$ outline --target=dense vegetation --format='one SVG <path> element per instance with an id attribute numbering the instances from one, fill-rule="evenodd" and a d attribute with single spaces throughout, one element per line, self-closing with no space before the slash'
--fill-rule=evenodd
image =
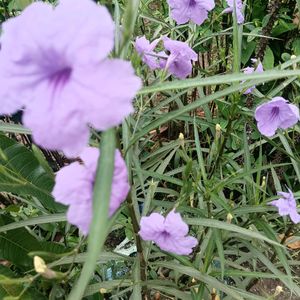
<path id="1" fill-rule="evenodd" d="M 66 214 L 69 203 L 59 199 L 58 193 L 52 192 L 59 179 L 55 174 L 73 163 L 81 167 L 87 162 L 78 155 L 67 155 L 63 148 L 46 146 L 35 135 L 44 120 L 48 120 L 47 108 L 42 109 L 36 120 L 23 121 L 29 106 L 14 113 L 3 113 L 7 95 L 0 91 L 1 120 L 0 125 L 0 299 L 10 300 L 15 299 L 90 299 L 181 299 L 185 300 L 250 299 L 300 299 L 299 239 L 299 222 L 296 207 L 289 203 L 291 211 L 284 213 L 270 202 L 280 199 L 297 202 L 300 197 L 300 127 L 296 124 L 283 126 L 280 119 L 267 115 L 261 121 L 271 128 L 278 121 L 275 134 L 267 135 L 258 124 L 257 107 L 281 96 L 297 109 L 300 101 L 300 0 L 245 0 L 242 9 L 244 20 L 240 23 L 237 13 L 224 12 L 230 1 L 215 0 L 215 8 L 208 10 L 208 17 L 200 26 L 191 21 L 179 24 L 171 16 L 172 12 L 167 1 L 145 0 L 97 1 L 109 10 L 115 24 L 114 47 L 108 58 L 130 61 L 136 75 L 128 74 L 128 82 L 122 79 L 122 69 L 116 69 L 114 80 L 120 84 L 114 87 L 105 76 L 98 82 L 99 90 L 111 88 L 111 93 L 118 96 L 139 77 L 143 83 L 141 88 L 133 88 L 128 97 L 134 98 L 134 112 L 125 116 L 113 129 L 104 130 L 102 125 L 90 126 L 89 145 L 101 148 L 100 162 L 96 177 L 97 155 L 92 170 L 88 169 L 87 173 L 93 173 L 94 195 L 93 221 L 89 231 L 82 223 L 90 217 L 85 207 L 76 206 L 76 216 L 84 218 L 79 223 Z M 166 247 L 155 237 L 149 241 L 143 233 L 141 218 L 157 212 L 165 217 L 175 209 L 189 227 L 189 236 L 198 240 L 188 256 L 174 250 L 181 243 Z M 113 175 L 115 147 L 119 149 L 126 163 L 130 190 L 122 205 L 115 210 L 108 206 L 112 182 L 118 198 L 121 194 L 119 183 L 114 184 L 114 176 L 124 172 L 122 156 L 119 168 Z M 192 71 L 185 76 L 171 69 L 171 57 L 177 50 L 168 45 L 170 39 L 186 43 L 196 54 L 189 52 L 188 64 L 192 64 Z M 4 0 L 0 2 L 1 23 L 20 15 L 34 1 L 30 0 Z M 136 43 L 142 35 L 151 42 L 160 39 L 148 52 L 139 51 Z M 5 89 L 3 59 L 1 55 L 8 40 L 3 38 L 1 42 L 0 61 L 0 88 Z M 30 42 L 36 36 L 24 24 L 24 33 L 11 37 L 14 44 L 27 35 Z M 58 126 L 58 133 L 65 134 L 70 123 L 53 123 L 53 127 Z M 119 111 L 117 104 L 108 101 L 103 110 Z M 72 187 L 77 186 L 76 196 L 81 197 L 85 192 L 75 180 Z M 51 48 L 55 41 L 55 36 L 45 44 Z M 52 138 L 52 129 L 48 127 L 53 144 L 60 136 Z M 152 59 L 156 67 L 150 68 L 148 61 Z M 93 75 L 86 73 L 86 82 Z M 69 184 L 66 178 L 61 189 Z M 262 72 L 256 71 L 261 62 Z M 289 195 L 276 193 L 291 191 Z M 43 93 L 39 104 L 43 106 Z"/>

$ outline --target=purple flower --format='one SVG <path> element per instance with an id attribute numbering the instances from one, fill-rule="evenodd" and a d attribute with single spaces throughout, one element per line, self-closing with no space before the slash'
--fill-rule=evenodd
<path id="1" fill-rule="evenodd" d="M 156 69 L 160 67 L 157 55 L 154 51 L 155 47 L 156 47 L 160 40 L 161 39 L 157 39 L 150 43 L 144 36 L 142 37 L 137 37 L 136 40 L 135 44 L 135 48 L 138 53 L 142 58 L 142 61 L 148 65 L 152 70 Z"/>
<path id="2" fill-rule="evenodd" d="M 174 253 L 180 255 L 187 255 L 192 252 L 192 248 L 196 246 L 198 242 L 197 239 L 191 236 L 187 236 L 188 232 L 188 228 L 187 224 L 183 221 L 179 213 L 175 213 L 173 209 L 165 218 L 161 215 L 157 213 L 153 213 L 147 217 L 142 217 L 140 223 L 140 228 L 141 228 L 139 233 L 143 240 L 154 241 L 162 250 Z"/>
<path id="3" fill-rule="evenodd" d="M 70 223 L 77 226 L 81 230 L 84 235 L 88 235 L 89 227 L 92 217 L 92 207 L 93 187 L 95 179 L 98 159 L 99 157 L 99 149 L 91 147 L 86 147 L 80 156 L 83 163 L 75 162 L 63 168 L 57 172 L 55 184 L 52 194 L 56 201 L 69 206 L 67 214 L 67 218 Z M 115 166 L 113 176 L 111 195 L 109 209 L 109 216 L 112 216 L 126 198 L 130 188 L 128 181 L 128 177 L 126 165 L 118 149 L 115 153 Z"/>
<path id="4" fill-rule="evenodd" d="M 300 222 L 300 216 L 297 211 L 297 207 L 295 199 L 293 194 L 291 190 L 289 189 L 288 188 L 288 193 L 284 192 L 277 192 L 278 195 L 282 197 L 278 199 L 269 203 L 269 204 L 277 207 L 278 211 L 281 216 L 285 216 L 289 215 L 292 221 L 296 224 Z"/>
<path id="5" fill-rule="evenodd" d="M 289 104 L 287 100 L 281 97 L 276 97 L 272 99 L 272 100 L 257 107 L 255 113 L 255 118 L 257 122 L 258 129 L 260 132 L 262 134 L 269 137 L 273 136 L 278 128 L 285 129 L 294 126 L 298 122 L 299 118 L 299 108 L 295 105 Z"/>
<path id="6" fill-rule="evenodd" d="M 211 11 L 215 6 L 214 0 L 168 0 L 168 3 L 171 9 L 171 14 L 173 19 L 179 24 L 183 24 L 191 20 L 196 24 L 201 25 L 208 17 L 208 11 Z"/>
<path id="7" fill-rule="evenodd" d="M 242 24 L 244 21 L 244 16 L 242 11 L 243 5 L 242 0 L 226 0 L 227 3 L 229 7 L 224 10 L 223 13 L 233 13 L 234 7 L 234 1 L 235 3 L 235 9 L 236 13 L 237 21 L 238 24 Z"/>
<path id="8" fill-rule="evenodd" d="M 264 72 L 262 63 L 260 62 L 259 62 L 256 67 L 247 67 L 243 69 L 243 73 L 246 74 L 252 74 L 253 72 L 257 73 L 261 73 Z M 252 87 L 251 87 L 244 92 L 245 96 L 247 94 L 253 93 L 252 92 L 255 88 L 255 86 L 254 86 Z M 257 59 L 251 59 L 252 63 L 255 64 L 257 63 Z"/>
<path id="9" fill-rule="evenodd" d="M 164 46 L 170 53 L 163 67 L 167 69 L 171 74 L 181 79 L 185 78 L 192 73 L 192 64 L 191 60 L 193 61 L 197 61 L 197 54 L 189 47 L 187 43 L 178 41 L 172 40 L 167 37 L 163 37 Z"/>
<path id="10" fill-rule="evenodd" d="M 134 71 L 130 63 L 119 59 L 110 59 L 106 58 L 114 47 L 114 23 L 106 8 L 98 5 L 90 0 L 63 0 L 54 8 L 50 5 L 40 1 L 32 4 L 25 9 L 22 14 L 3 23 L 2 28 L 0 60 L 0 85 L 1 89 L 0 102 L 0 114 L 13 113 L 25 106 L 23 118 L 24 124 L 32 130 L 34 142 L 46 148 L 64 151 L 67 156 L 75 156 L 79 154 L 87 143 L 89 138 L 89 124 L 100 130 L 105 130 L 121 123 L 124 118 L 133 111 L 132 100 L 135 94 L 141 85 L 140 79 L 134 75 Z"/>

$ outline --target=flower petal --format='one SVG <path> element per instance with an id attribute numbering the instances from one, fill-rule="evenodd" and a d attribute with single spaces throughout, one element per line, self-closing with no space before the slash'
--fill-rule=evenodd
<path id="1" fill-rule="evenodd" d="M 128 180 L 128 174 L 126 165 L 124 159 L 123 159 L 119 150 L 116 150 L 115 157 L 114 167 L 114 171 L 112 185 L 110 202 L 109 207 L 109 215 L 112 216 L 119 207 L 125 200 L 130 188 Z"/>
<path id="2" fill-rule="evenodd" d="M 55 185 L 53 189 L 52 194 L 56 201 L 63 204 L 68 205 L 72 205 L 76 203 L 90 202 L 91 200 L 93 189 L 93 182 L 91 178 L 89 181 L 89 176 L 88 172 L 82 164 L 81 166 L 78 162 L 74 162 L 68 166 L 63 167 L 57 172 L 55 181 Z"/>
<path id="3" fill-rule="evenodd" d="M 83 202 L 74 204 L 70 206 L 67 212 L 67 218 L 68 222 L 78 227 L 83 234 L 86 235 L 88 234 L 90 225 L 92 218 L 92 203 L 91 201 L 89 202 Z"/>
<path id="4" fill-rule="evenodd" d="M 55 39 L 53 39 L 53 48 L 64 52 L 69 61 L 76 65 L 96 63 L 105 58 L 112 51 L 114 43 L 114 23 L 106 7 L 97 5 L 94 1 L 86 0 L 60 0 L 59 4 L 55 9 L 55 22 L 52 23 L 52 29 L 55 34 Z"/>
<path id="5" fill-rule="evenodd" d="M 183 221 L 181 216 L 180 213 L 176 213 L 173 209 L 166 217 L 164 225 L 165 225 L 165 229 L 170 235 L 175 236 L 184 236 L 188 234 L 188 225 Z"/>
<path id="6" fill-rule="evenodd" d="M 164 230 L 164 220 L 165 220 L 163 216 L 157 213 L 152 213 L 150 216 L 146 217 L 142 217 L 140 223 L 140 229 L 139 234 L 142 238 L 144 240 L 151 240 L 156 241 L 163 232 Z"/>
<path id="7" fill-rule="evenodd" d="M 134 71 L 130 63 L 117 59 L 103 61 L 95 67 L 87 70 L 85 69 L 74 71 L 74 82 L 78 83 L 74 89 L 77 98 L 80 99 L 82 104 L 85 108 L 85 114 L 88 123 L 89 123 L 99 130 L 105 130 L 111 127 L 119 125 L 129 114 L 133 112 L 133 99 L 136 93 L 141 86 L 141 81 L 138 77 L 134 75 Z"/>
<path id="8" fill-rule="evenodd" d="M 80 106 L 85 104 L 79 103 L 77 95 L 75 93 L 74 85 L 70 84 L 55 93 L 52 87 L 45 83 L 41 84 L 36 93 L 35 97 L 27 107 L 23 115 L 23 124 L 32 130 L 32 132 L 34 141 L 39 145 L 50 150 L 59 150 L 64 151 L 67 156 L 71 157 L 78 156 L 88 142 L 89 136 L 89 131 L 84 113 Z"/>

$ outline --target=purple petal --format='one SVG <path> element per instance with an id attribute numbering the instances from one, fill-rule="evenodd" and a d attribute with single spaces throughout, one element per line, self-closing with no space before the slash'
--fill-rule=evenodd
<path id="1" fill-rule="evenodd" d="M 74 162 L 68 166 L 62 168 L 57 172 L 55 181 L 55 185 L 53 189 L 52 194 L 56 201 L 63 204 L 68 205 L 72 205 L 76 203 L 90 202 L 92 197 L 93 187 L 93 178 L 90 178 L 89 173 L 84 166 L 79 164 L 78 162 Z"/>
<path id="2" fill-rule="evenodd" d="M 130 189 L 130 186 L 128 180 L 128 174 L 126 165 L 124 159 L 123 159 L 119 150 L 116 150 L 115 157 L 114 167 L 114 171 L 112 185 L 110 202 L 109 209 L 109 215 L 112 216 L 115 212 L 125 200 Z"/>
<path id="3" fill-rule="evenodd" d="M 82 102 L 81 104 L 76 93 L 75 85 L 70 84 L 68 85 L 60 91 L 57 91 L 55 95 L 50 84 L 50 86 L 45 82 L 44 84 L 40 84 L 39 88 L 36 92 L 36 96 L 28 106 L 23 115 L 23 123 L 32 130 L 33 140 L 39 145 L 50 150 L 63 150 L 67 156 L 71 157 L 78 156 L 88 142 L 89 136 L 89 131 L 86 118 L 81 108 Z"/>
<path id="4" fill-rule="evenodd" d="M 161 237 L 155 241 L 156 243 L 162 250 L 180 255 L 188 255 L 192 252 L 192 248 L 196 246 L 198 242 L 196 238 L 190 236 L 184 237 L 173 237 L 169 236 L 171 237 L 163 238 Z"/>
<path id="5" fill-rule="evenodd" d="M 65 56 L 71 61 L 73 65 L 88 65 L 96 63 L 105 58 L 112 51 L 114 43 L 114 31 L 115 25 L 106 7 L 98 5 L 94 2 L 89 0 L 60 0 L 54 11 L 54 20 L 51 25 L 51 28 L 55 37 L 52 41 L 52 48 L 65 52 Z"/>
<path id="6" fill-rule="evenodd" d="M 134 70 L 129 62 L 117 59 L 102 61 L 96 68 L 92 68 L 88 70 L 82 70 L 74 71 L 74 82 L 78 83 L 74 88 L 77 98 L 82 104 L 82 108 L 85 112 L 86 121 L 99 130 L 103 131 L 107 129 L 120 124 L 129 114 L 133 112 L 133 99 L 136 93 L 141 86 L 141 81 L 138 77 L 134 75 Z"/>
<path id="7" fill-rule="evenodd" d="M 140 223 L 140 229 L 139 234 L 142 238 L 144 240 L 148 240 L 148 241 L 152 240 L 155 241 L 161 236 L 164 231 L 164 220 L 165 220 L 163 216 L 157 213 L 152 213 L 150 216 L 146 217 L 142 217 Z"/>
<path id="8" fill-rule="evenodd" d="M 165 222 L 165 230 L 172 236 L 184 236 L 188 234 L 188 226 L 182 219 L 180 213 L 176 213 L 173 209 L 166 217 Z"/>
<path id="9" fill-rule="evenodd" d="M 89 202 L 83 202 L 74 204 L 70 206 L 67 212 L 67 218 L 68 222 L 78 227 L 83 234 L 87 235 L 89 231 L 89 227 L 92 220 L 92 203 L 91 201 Z"/>

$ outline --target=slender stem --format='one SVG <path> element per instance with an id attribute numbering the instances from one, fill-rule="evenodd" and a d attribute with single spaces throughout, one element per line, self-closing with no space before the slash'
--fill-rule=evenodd
<path id="1" fill-rule="evenodd" d="M 140 228 L 138 220 L 136 216 L 131 195 L 130 193 L 127 199 L 128 207 L 132 223 L 135 239 L 136 240 L 137 252 L 140 263 L 140 274 L 141 280 L 144 284 L 145 283 L 147 279 L 147 275 L 146 262 L 143 251 L 141 237 L 140 239 L 139 232 Z M 142 286 L 143 293 L 145 296 L 147 292 L 146 285 Z"/>
<path id="2" fill-rule="evenodd" d="M 88 238 L 88 254 L 79 278 L 67 299 L 70 300 L 78 300 L 82 299 L 86 288 L 92 276 L 96 266 L 97 260 L 104 244 L 108 231 L 108 213 L 114 167 L 115 145 L 115 129 L 110 129 L 102 133 L 101 150 L 101 154 L 99 158 L 93 196 L 93 216 Z"/>

